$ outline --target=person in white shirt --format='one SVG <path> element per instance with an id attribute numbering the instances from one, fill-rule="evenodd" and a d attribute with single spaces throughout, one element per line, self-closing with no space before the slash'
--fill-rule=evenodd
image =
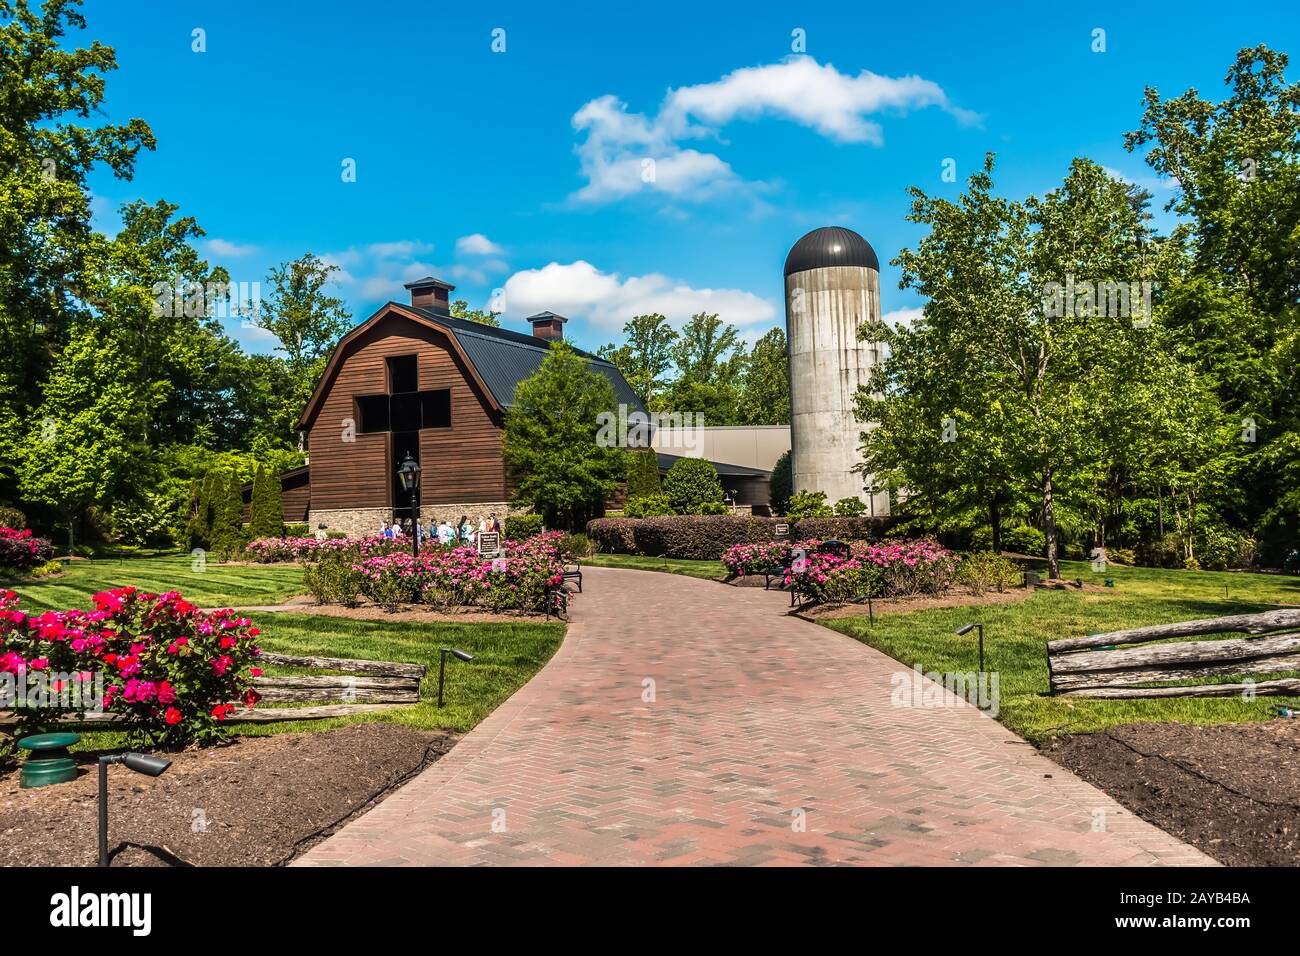
<path id="1" fill-rule="evenodd" d="M 395 539 L 404 537 L 404 533 L 400 525 L 397 521 L 394 521 L 392 525 L 392 537 Z"/>

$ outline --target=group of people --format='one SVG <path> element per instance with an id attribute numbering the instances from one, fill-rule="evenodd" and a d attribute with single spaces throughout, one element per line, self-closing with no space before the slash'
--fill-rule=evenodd
<path id="1" fill-rule="evenodd" d="M 432 518 L 427 526 L 417 526 L 421 545 L 435 542 L 441 545 L 448 545 L 456 543 L 476 545 L 480 534 L 489 532 L 501 534 L 502 526 L 495 513 L 481 517 L 476 524 L 466 515 L 462 515 L 454 525 L 446 520 Z M 409 536 L 409 525 L 405 528 L 395 519 L 390 526 L 387 522 L 381 523 L 380 533 L 387 539 L 399 539 Z"/>

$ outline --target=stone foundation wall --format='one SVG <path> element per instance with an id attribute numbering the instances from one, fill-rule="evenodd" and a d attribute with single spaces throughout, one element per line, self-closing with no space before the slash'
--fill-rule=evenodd
<path id="1" fill-rule="evenodd" d="M 391 525 L 393 518 L 393 509 L 388 507 L 330 510 L 311 510 L 308 521 L 311 534 L 342 533 L 353 538 L 379 533 L 381 521 Z M 481 517 L 494 513 L 503 524 L 506 516 L 528 513 L 530 508 L 513 506 L 506 501 L 422 505 L 420 510 L 421 523 L 427 526 L 431 519 L 446 520 L 453 523 L 466 514 L 476 526 Z"/>

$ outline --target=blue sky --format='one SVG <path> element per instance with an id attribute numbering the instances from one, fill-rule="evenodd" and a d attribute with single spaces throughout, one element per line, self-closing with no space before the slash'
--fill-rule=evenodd
<path id="1" fill-rule="evenodd" d="M 522 316 L 547 308 L 571 316 L 568 336 L 587 348 L 618 338 L 622 322 L 641 311 L 663 311 L 678 325 L 698 310 L 716 311 L 754 337 L 783 320 L 781 266 L 790 245 L 811 228 L 835 223 L 860 231 L 880 254 L 885 313 L 918 307 L 887 262 L 921 233 L 905 220 L 909 184 L 951 197 L 989 149 L 998 153 L 1000 189 L 1016 196 L 1059 184 L 1073 156 L 1085 155 L 1169 196 L 1141 159 L 1122 150 L 1122 133 L 1136 127 L 1146 84 L 1172 97 L 1193 86 L 1216 101 L 1237 48 L 1262 42 L 1295 55 L 1300 21 L 1282 5 L 1191 3 L 1143 9 L 1135 3 L 900 5 L 762 3 L 526 4 L 86 0 L 87 34 L 116 48 L 120 69 L 108 77 L 106 112 L 113 120 L 144 117 L 158 136 L 158 151 L 141 156 L 134 181 L 92 180 L 101 223 L 113 229 L 115 207 L 132 198 L 176 201 L 207 230 L 204 252 L 239 281 L 263 281 L 269 266 L 311 250 L 342 267 L 338 289 L 359 322 L 387 299 L 405 300 L 404 281 L 430 272 L 452 282 L 473 307 L 498 302 L 506 324 L 523 329 Z M 231 332 L 250 350 L 270 348 L 261 332 L 234 327 Z M 948 159 L 955 161 L 958 183 L 941 178 Z M 1105 52 L 1092 52 L 1097 28 L 1105 31 Z M 355 161 L 355 183 L 341 176 L 348 159 Z M 207 51 L 193 51 L 198 28 Z"/>

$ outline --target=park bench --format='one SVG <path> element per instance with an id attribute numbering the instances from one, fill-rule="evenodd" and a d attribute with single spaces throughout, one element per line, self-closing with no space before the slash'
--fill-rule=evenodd
<path id="1" fill-rule="evenodd" d="M 563 572 L 563 577 L 564 583 L 576 579 L 577 585 L 578 593 L 582 594 L 582 585 L 583 577 L 580 562 L 575 562 L 575 566 L 573 570 L 565 569 Z"/>
<path id="2" fill-rule="evenodd" d="M 1050 692 L 1066 696 L 1110 699 L 1300 695 L 1300 679 L 1291 678 L 1227 683 L 1170 684 L 1196 678 L 1262 674 L 1300 670 L 1300 632 L 1286 629 L 1300 628 L 1300 608 L 1195 620 L 1058 640 L 1047 643 Z M 1256 635 L 1251 637 L 1157 643 L 1173 638 L 1233 633 Z"/>

